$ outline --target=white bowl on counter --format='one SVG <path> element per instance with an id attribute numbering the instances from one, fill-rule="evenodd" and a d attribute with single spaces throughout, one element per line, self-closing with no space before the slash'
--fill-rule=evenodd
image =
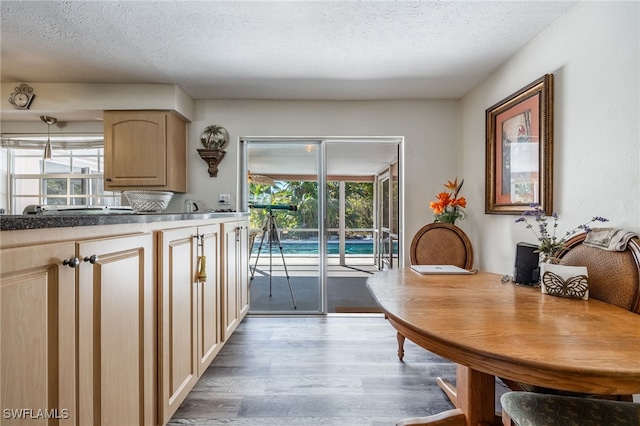
<path id="1" fill-rule="evenodd" d="M 133 210 L 138 213 L 156 213 L 164 211 L 168 206 L 173 196 L 173 192 L 163 191 L 139 190 L 128 190 L 123 192 L 124 197 L 125 196 Z"/>

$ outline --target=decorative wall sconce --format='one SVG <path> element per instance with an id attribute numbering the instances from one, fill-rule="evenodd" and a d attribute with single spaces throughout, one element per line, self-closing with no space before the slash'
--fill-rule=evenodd
<path id="1" fill-rule="evenodd" d="M 197 149 L 198 152 L 202 159 L 207 163 L 209 175 L 211 177 L 217 177 L 218 169 L 219 164 L 224 157 L 226 153 L 222 148 L 224 148 L 228 142 L 228 132 L 224 127 L 217 125 L 212 125 L 205 127 L 200 136 L 200 141 L 204 148 L 205 149 Z"/>

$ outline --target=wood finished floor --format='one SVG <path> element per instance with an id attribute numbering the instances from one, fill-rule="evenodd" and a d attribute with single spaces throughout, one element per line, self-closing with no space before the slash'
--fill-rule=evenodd
<path id="1" fill-rule="evenodd" d="M 393 425 L 402 418 L 434 414 L 454 407 L 434 382 L 437 376 L 455 380 L 455 364 L 422 349 L 408 340 L 405 345 L 405 361 L 400 363 L 397 356 L 396 332 L 381 315 L 331 315 L 326 317 L 247 317 L 225 345 L 173 417 L 169 425 L 197 424 L 202 425 L 299 425 L 382 426 Z"/>

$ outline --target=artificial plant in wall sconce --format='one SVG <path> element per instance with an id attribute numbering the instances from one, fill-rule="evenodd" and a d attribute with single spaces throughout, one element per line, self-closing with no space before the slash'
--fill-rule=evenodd
<path id="1" fill-rule="evenodd" d="M 207 163 L 209 175 L 211 177 L 216 177 L 218 172 L 218 166 L 226 153 L 223 149 L 228 142 L 228 132 L 224 127 L 217 125 L 211 125 L 206 127 L 205 127 L 200 136 L 200 141 L 204 148 L 197 150 L 202 159 Z"/>

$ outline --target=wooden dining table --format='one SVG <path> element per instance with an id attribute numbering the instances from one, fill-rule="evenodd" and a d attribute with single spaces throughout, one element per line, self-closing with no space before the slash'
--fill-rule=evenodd
<path id="1" fill-rule="evenodd" d="M 391 325 L 402 335 L 425 349 L 457 363 L 455 407 L 451 415 L 464 416 L 463 424 L 470 426 L 495 424 L 495 377 L 561 390 L 601 394 L 640 394 L 640 315 L 594 299 L 578 300 L 542 294 L 539 288 L 504 282 L 501 275 L 486 272 L 464 275 L 421 275 L 406 267 L 377 272 L 368 279 L 367 284 Z M 443 414 L 434 424 L 442 424 L 447 415 Z"/>

